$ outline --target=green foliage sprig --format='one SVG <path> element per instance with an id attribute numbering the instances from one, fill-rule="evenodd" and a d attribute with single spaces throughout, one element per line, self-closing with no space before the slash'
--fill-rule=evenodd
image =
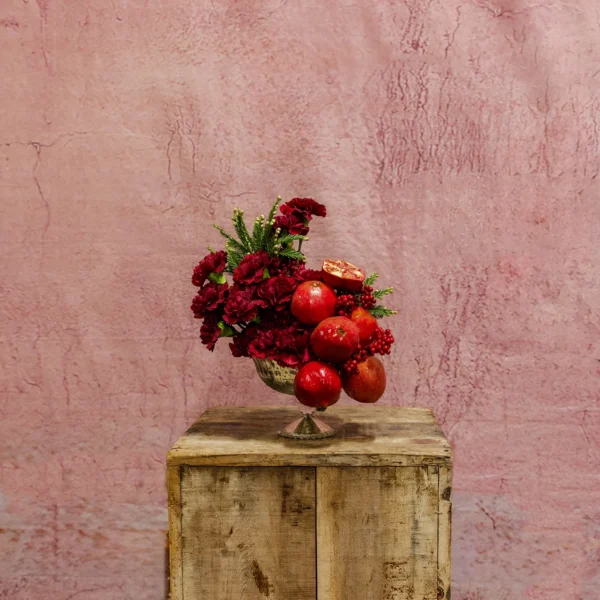
<path id="1" fill-rule="evenodd" d="M 236 208 L 233 213 L 233 221 L 234 227 L 240 241 L 241 245 L 243 245 L 246 250 L 252 251 L 253 245 L 253 241 L 250 236 L 243 217 L 244 211 Z"/>
<path id="2" fill-rule="evenodd" d="M 305 256 L 299 251 L 292 248 L 284 248 L 278 252 L 278 255 L 281 256 L 300 261 L 305 262 Z"/>
<path id="3" fill-rule="evenodd" d="M 398 311 L 387 308 L 381 305 L 377 305 L 369 310 L 369 311 L 375 318 L 380 319 L 389 316 L 397 314 Z"/>
<path id="4" fill-rule="evenodd" d="M 375 290 L 373 291 L 373 295 L 376 299 L 380 299 L 386 295 L 390 294 L 394 291 L 392 287 L 388 287 L 380 290 Z"/>
<path id="5" fill-rule="evenodd" d="M 380 304 L 377 304 L 368 310 L 373 316 L 379 319 L 392 315 L 397 314 L 397 311 L 388 308 Z M 377 290 L 373 290 L 372 295 L 375 299 L 380 300 L 385 296 L 393 292 L 393 287 L 387 287 Z M 373 286 L 379 276 L 379 274 L 375 272 L 367 277 L 364 282 L 364 286 Z"/>
<path id="6" fill-rule="evenodd" d="M 379 273 L 375 272 L 366 278 L 363 284 L 365 285 L 372 286 L 375 282 L 379 276 Z"/>
<path id="7" fill-rule="evenodd" d="M 255 218 L 252 236 L 252 247 L 254 251 L 260 249 L 262 241 L 264 214 Z"/>
<path id="8" fill-rule="evenodd" d="M 227 272 L 232 273 L 245 256 L 259 250 L 264 250 L 271 256 L 280 256 L 305 262 L 305 256 L 300 250 L 302 242 L 308 239 L 307 236 L 286 234 L 280 237 L 281 232 L 278 228 L 274 229 L 276 212 L 282 199 L 279 195 L 267 215 L 261 215 L 255 218 L 251 234 L 247 227 L 244 218 L 244 211 L 238 208 L 234 209 L 232 220 L 236 236 L 230 234 L 218 225 L 213 225 L 225 239 L 225 246 L 227 254 Z M 293 243 L 299 241 L 298 249 L 293 248 Z"/>

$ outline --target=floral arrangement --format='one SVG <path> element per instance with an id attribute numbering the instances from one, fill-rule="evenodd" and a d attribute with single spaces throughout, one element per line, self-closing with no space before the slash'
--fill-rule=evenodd
<path id="1" fill-rule="evenodd" d="M 195 318 L 201 319 L 200 336 L 202 343 L 212 352 L 220 338 L 230 338 L 229 348 L 234 357 L 250 357 L 258 361 L 273 361 L 282 367 L 296 370 L 295 394 L 303 404 L 323 409 L 337 401 L 342 388 L 353 398 L 361 402 L 375 402 L 385 390 L 385 371 L 376 354 L 389 354 L 394 340 L 390 330 L 381 328 L 377 320 L 396 313 L 381 303 L 382 298 L 392 292 L 392 287 L 374 289 L 377 272 L 367 278 L 362 270 L 344 261 L 326 260 L 320 270 L 309 269 L 302 251 L 313 217 L 326 217 L 326 207 L 310 198 L 294 198 L 282 205 L 280 196 L 267 215 L 256 216 L 251 232 L 246 225 L 243 210 L 235 209 L 233 213 L 234 235 L 215 225 L 225 240 L 225 250 L 210 251 L 193 270 L 192 282 L 198 289 L 191 306 Z"/>

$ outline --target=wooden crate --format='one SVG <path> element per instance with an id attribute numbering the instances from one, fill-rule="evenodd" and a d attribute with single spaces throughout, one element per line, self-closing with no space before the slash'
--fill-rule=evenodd
<path id="1" fill-rule="evenodd" d="M 323 418 L 340 432 L 338 437 L 327 440 L 298 442 L 277 437 L 276 431 L 298 416 L 294 408 L 250 408 L 228 407 L 210 409 L 174 446 L 168 455 L 171 591 L 172 600 L 431 600 L 450 598 L 451 450 L 431 411 L 425 409 L 365 406 L 332 408 Z"/>

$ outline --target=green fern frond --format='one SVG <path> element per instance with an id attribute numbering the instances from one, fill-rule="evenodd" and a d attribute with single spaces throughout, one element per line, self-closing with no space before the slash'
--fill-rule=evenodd
<path id="1" fill-rule="evenodd" d="M 279 248 L 279 238 L 280 230 L 278 229 L 265 240 L 265 249 L 269 255 L 273 255 L 277 253 L 277 249 Z"/>
<path id="2" fill-rule="evenodd" d="M 243 215 L 243 210 L 239 209 L 234 209 L 233 216 L 233 223 L 237 234 L 242 246 L 246 248 L 248 252 L 252 252 L 252 241 L 249 233 L 246 226 Z"/>
<path id="3" fill-rule="evenodd" d="M 284 248 L 278 252 L 278 255 L 289 258 L 293 260 L 299 260 L 303 262 L 305 261 L 305 256 L 300 252 L 292 248 Z"/>
<path id="4" fill-rule="evenodd" d="M 287 234 L 279 238 L 278 243 L 282 245 L 282 246 L 291 242 L 308 240 L 309 238 L 307 236 L 301 235 L 297 235 Z"/>
<path id="5" fill-rule="evenodd" d="M 380 299 L 387 295 L 392 293 L 393 292 L 393 288 L 392 287 L 388 287 L 380 290 L 376 290 L 372 292 L 373 296 L 377 299 Z"/>
<path id="6" fill-rule="evenodd" d="M 376 272 L 366 278 L 364 282 L 364 285 L 372 286 L 380 275 Z"/>
<path id="7" fill-rule="evenodd" d="M 231 274 L 237 267 L 243 259 L 245 255 L 245 253 L 234 247 L 232 243 L 228 240 L 225 245 L 225 247 L 227 254 L 227 266 L 226 271 Z"/>
<path id="8" fill-rule="evenodd" d="M 271 209 L 268 216 L 267 221 L 267 222 L 271 222 L 274 218 L 278 207 L 279 207 L 280 202 L 282 201 L 282 197 L 281 196 L 277 196 L 276 200 Z"/>
<path id="9" fill-rule="evenodd" d="M 375 318 L 380 319 L 389 316 L 397 314 L 396 310 L 389 309 L 381 305 L 377 305 L 372 308 L 368 310 Z"/>
<path id="10" fill-rule="evenodd" d="M 257 250 L 261 248 L 263 231 L 262 223 L 264 217 L 260 216 L 255 219 L 253 228 L 252 239 L 252 246 L 253 250 Z"/>
<path id="11" fill-rule="evenodd" d="M 228 243 L 232 245 L 232 248 L 236 249 L 240 252 L 245 253 L 249 252 L 241 243 L 219 226 L 215 224 L 213 225 L 222 236 L 226 238 L 227 241 L 226 244 Z"/>
<path id="12" fill-rule="evenodd" d="M 274 223 L 274 219 L 276 211 L 282 199 L 280 196 L 278 196 L 270 211 L 266 220 L 264 224 L 264 228 L 261 247 L 266 249 L 272 230 Z"/>

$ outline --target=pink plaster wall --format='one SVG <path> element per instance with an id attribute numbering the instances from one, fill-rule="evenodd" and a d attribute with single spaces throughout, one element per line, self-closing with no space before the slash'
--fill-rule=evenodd
<path id="1" fill-rule="evenodd" d="M 202 349 L 190 311 L 190 271 L 208 243 L 218 242 L 210 223 L 225 220 L 236 205 L 258 214 L 278 193 L 310 195 L 327 204 L 331 216 L 315 227 L 309 249 L 315 263 L 330 253 L 382 272 L 384 281 L 395 286 L 397 352 L 388 362 L 391 384 L 384 403 L 433 407 L 456 449 L 453 600 L 591 600 L 600 596 L 600 384 L 600 154 L 600 12 L 596 0 L 363 0 L 358 2 L 302 0 L 3 0 L 0 4 L 0 364 L 1 370 L 0 599 L 163 600 L 166 517 L 163 458 L 172 441 L 209 405 L 281 401 L 259 383 L 249 362 L 233 360 L 223 345 L 212 355 Z"/>

